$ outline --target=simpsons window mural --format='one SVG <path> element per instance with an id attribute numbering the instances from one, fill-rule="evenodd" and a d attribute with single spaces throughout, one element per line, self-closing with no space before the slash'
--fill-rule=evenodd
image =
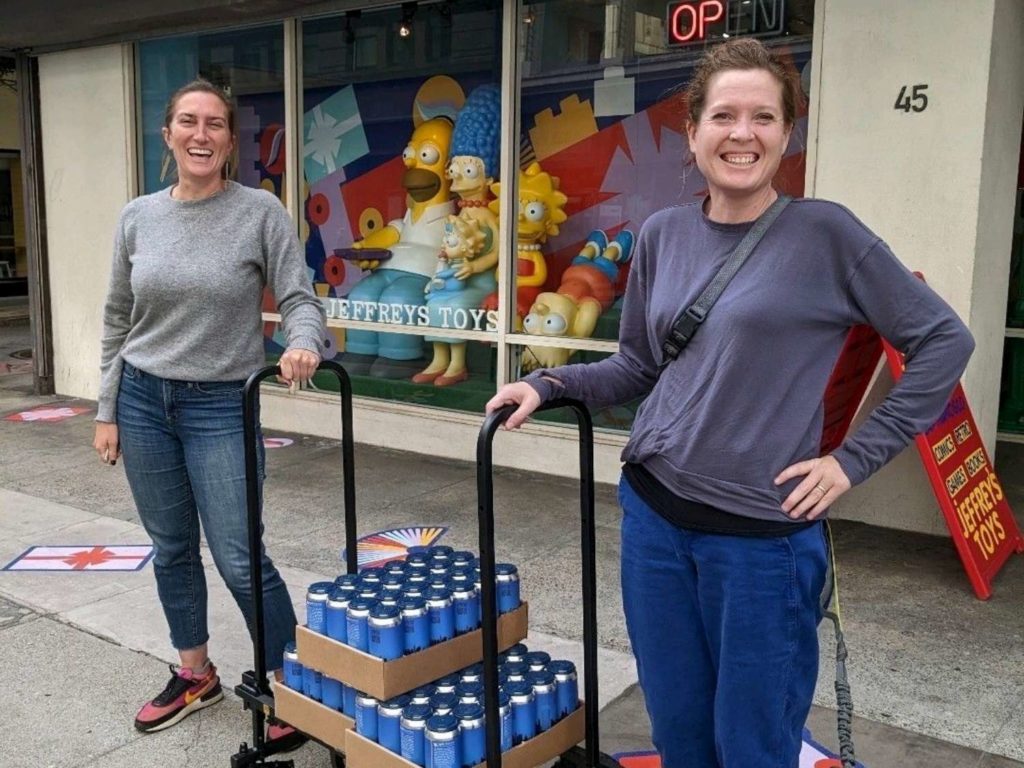
<path id="1" fill-rule="evenodd" d="M 453 3 L 419 3 L 408 38 L 398 36 L 399 7 L 303 20 L 299 174 L 300 236 L 305 245 L 309 276 L 331 319 L 327 353 L 347 367 L 359 395 L 478 411 L 495 390 L 498 354 L 497 311 L 502 296 L 515 296 L 504 314 L 516 334 L 513 377 L 538 367 L 593 360 L 608 353 L 573 348 L 572 339 L 615 341 L 635 238 L 647 216 L 665 206 L 690 202 L 704 193 L 704 180 L 689 159 L 683 127 L 685 111 L 677 92 L 690 75 L 687 54 L 658 47 L 617 58 L 601 13 L 576 24 L 581 5 L 563 0 L 527 3 L 521 9 L 519 169 L 515 180 L 499 178 L 503 125 L 501 109 L 501 5 L 495 0 L 457 0 Z M 159 125 L 159 111 L 171 91 L 198 73 L 230 87 L 238 103 L 238 152 L 231 174 L 240 182 L 286 196 L 283 28 L 270 26 L 140 43 L 142 124 Z M 802 193 L 806 117 L 801 115 L 776 182 L 787 193 Z M 144 189 L 152 192 L 174 181 L 158 133 L 143 139 Z M 509 255 L 513 292 L 497 284 L 498 248 L 505 228 L 514 228 L 516 246 Z M 499 221 L 498 196 L 516 190 L 515 221 Z M 275 322 L 265 324 L 268 359 L 277 359 L 283 339 Z M 789 50 L 795 67 L 802 70 L 810 59 L 810 43 L 803 40 Z M 605 425 L 629 427 L 630 413 L 605 420 Z"/>

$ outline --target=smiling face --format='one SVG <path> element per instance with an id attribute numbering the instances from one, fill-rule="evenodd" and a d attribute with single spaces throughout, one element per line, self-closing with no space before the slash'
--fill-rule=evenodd
<path id="1" fill-rule="evenodd" d="M 690 122 L 687 127 L 689 146 L 699 168 L 707 180 L 713 207 L 719 199 L 740 204 L 758 197 L 768 191 L 788 143 L 792 126 L 785 121 L 782 99 L 782 84 L 768 71 L 762 69 L 722 70 L 709 80 L 704 108 L 697 122 Z"/>
<path id="2" fill-rule="evenodd" d="M 212 93 L 192 90 L 177 98 L 169 124 L 163 128 L 163 136 L 168 149 L 172 152 L 177 166 L 179 179 L 182 183 L 198 186 L 204 186 L 220 178 L 222 171 L 234 147 L 234 141 L 229 124 L 228 107 L 221 98 Z"/>
<path id="3" fill-rule="evenodd" d="M 417 204 L 434 204 L 448 200 L 449 182 L 445 173 L 453 125 L 447 120 L 436 118 L 423 123 L 415 129 L 409 142 L 402 155 L 406 170 L 402 178 L 402 184 L 411 199 Z"/>

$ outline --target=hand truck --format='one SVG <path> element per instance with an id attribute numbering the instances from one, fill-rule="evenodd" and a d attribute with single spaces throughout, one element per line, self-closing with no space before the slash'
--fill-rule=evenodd
<path id="1" fill-rule="evenodd" d="M 293 737 L 267 742 L 263 729 L 267 722 L 275 722 L 273 693 L 268 682 L 264 653 L 264 611 L 262 585 L 262 508 L 259 484 L 256 436 L 257 432 L 259 384 L 271 376 L 281 374 L 280 366 L 268 366 L 253 373 L 246 382 L 243 394 L 243 408 L 251 586 L 253 598 L 253 638 L 254 670 L 243 672 L 241 683 L 233 689 L 252 714 L 252 747 L 244 741 L 231 759 L 231 768 L 247 768 L 252 765 L 267 768 L 292 768 L 293 760 L 267 760 L 275 754 L 294 748 L 310 737 L 297 731 Z M 358 569 L 357 558 L 352 399 L 352 390 L 349 376 L 340 365 L 331 361 L 322 361 L 317 370 L 332 371 L 339 381 L 341 407 L 343 492 L 347 571 L 354 574 Z M 330 752 L 333 768 L 345 768 L 344 755 L 328 745 L 324 745 Z"/>
<path id="2" fill-rule="evenodd" d="M 568 408 L 575 414 L 579 431 L 580 497 L 583 617 L 585 737 L 585 748 L 576 746 L 560 756 L 554 768 L 621 768 L 619 763 L 599 750 L 599 717 L 597 647 L 595 495 L 593 473 L 593 425 L 589 411 L 580 401 L 556 398 L 537 410 Z M 480 430 L 477 446 L 477 481 L 482 614 L 486 741 L 486 768 L 501 768 L 497 665 L 498 653 L 496 613 L 492 446 L 495 432 L 517 408 L 513 404 L 494 411 L 486 418 Z"/>

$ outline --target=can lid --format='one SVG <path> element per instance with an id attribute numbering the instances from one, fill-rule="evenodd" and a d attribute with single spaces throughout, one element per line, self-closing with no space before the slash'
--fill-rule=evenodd
<path id="1" fill-rule="evenodd" d="M 401 718 L 412 721 L 426 721 L 432 714 L 432 709 L 430 705 L 424 704 L 409 704 L 403 710 Z"/>
<path id="2" fill-rule="evenodd" d="M 404 585 L 406 580 L 404 572 L 400 573 L 393 573 L 389 572 L 385 573 L 381 581 L 381 585 L 387 585 L 391 586 L 398 585 Z"/>
<path id="3" fill-rule="evenodd" d="M 428 588 L 450 588 L 448 572 L 446 572 L 443 574 L 431 574 L 428 580 Z"/>
<path id="4" fill-rule="evenodd" d="M 360 578 L 363 583 L 375 581 L 379 581 L 383 575 L 384 572 L 382 568 L 378 567 L 368 567 L 361 570 L 359 573 Z"/>
<path id="5" fill-rule="evenodd" d="M 483 663 L 475 663 L 465 667 L 462 671 L 462 675 L 467 675 L 482 676 L 484 671 Z"/>
<path id="6" fill-rule="evenodd" d="M 546 666 L 551 660 L 550 654 L 543 651 L 535 651 L 529 652 L 525 655 L 525 661 L 528 665 L 541 664 Z"/>
<path id="7" fill-rule="evenodd" d="M 451 598 L 450 589 L 446 586 L 432 586 L 428 589 L 427 596 L 427 600 L 443 600 Z"/>
<path id="8" fill-rule="evenodd" d="M 561 675 L 575 673 L 576 669 L 575 665 L 572 661 L 566 660 L 555 660 L 548 663 L 547 667 L 549 671 L 556 675 Z"/>
<path id="9" fill-rule="evenodd" d="M 398 600 L 398 605 L 401 610 L 409 610 L 424 609 L 426 604 L 425 598 L 421 596 L 405 595 Z"/>
<path id="10" fill-rule="evenodd" d="M 346 573 L 338 576 L 334 579 L 334 583 L 336 586 L 355 585 L 359 582 L 359 574 Z"/>
<path id="11" fill-rule="evenodd" d="M 524 680 L 520 681 L 509 682 L 506 689 L 510 697 L 513 696 L 531 694 L 533 691 L 533 685 L 528 681 Z"/>
<path id="12" fill-rule="evenodd" d="M 453 714 L 447 714 L 445 715 L 434 715 L 429 718 L 427 722 L 427 730 L 436 733 L 447 733 L 457 731 L 458 727 L 458 721 Z"/>
<path id="13" fill-rule="evenodd" d="M 507 662 L 504 666 L 504 670 L 509 677 L 516 676 L 524 677 L 529 671 L 529 665 L 524 662 Z"/>
<path id="14" fill-rule="evenodd" d="M 407 555 L 405 560 L 406 566 L 416 566 L 424 564 L 430 561 L 430 556 L 425 552 L 412 552 Z"/>
<path id="15" fill-rule="evenodd" d="M 353 611 L 369 611 L 379 603 L 375 598 L 358 597 L 351 600 L 348 607 L 350 612 Z"/>
<path id="16" fill-rule="evenodd" d="M 442 556 L 449 559 L 455 551 L 452 547 L 444 545 L 436 545 L 429 548 L 426 553 L 428 557 L 435 557 Z"/>
<path id="17" fill-rule="evenodd" d="M 518 575 L 518 568 L 513 564 L 507 563 L 498 563 L 495 567 L 495 571 L 497 575 Z"/>
<path id="18" fill-rule="evenodd" d="M 411 691 L 411 697 L 433 696 L 436 692 L 436 687 L 432 684 L 421 686 Z"/>
<path id="19" fill-rule="evenodd" d="M 462 550 L 464 551 L 454 551 L 451 556 L 451 560 L 455 563 L 474 563 L 476 559 L 474 552 Z"/>
<path id="20" fill-rule="evenodd" d="M 454 708 L 453 713 L 458 720 L 478 720 L 484 718 L 484 709 L 479 703 L 460 703 Z"/>
<path id="21" fill-rule="evenodd" d="M 468 595 L 472 596 L 476 592 L 475 585 L 468 580 L 459 580 L 453 577 L 449 583 L 449 587 L 453 595 L 457 594 L 463 596 Z"/>
<path id="22" fill-rule="evenodd" d="M 329 582 L 327 581 L 321 581 L 319 582 L 315 582 L 309 585 L 308 590 L 308 594 L 313 595 L 328 595 L 334 586 L 333 581 Z"/>
<path id="23" fill-rule="evenodd" d="M 329 603 L 342 604 L 347 605 L 353 596 L 353 593 L 345 587 L 335 586 L 329 594 Z"/>
<path id="24" fill-rule="evenodd" d="M 396 709 L 403 710 L 410 704 L 411 697 L 407 694 L 400 694 L 381 703 L 380 706 L 386 709 L 392 710 Z"/>
<path id="25" fill-rule="evenodd" d="M 400 615 L 400 611 L 397 605 L 389 605 L 378 603 L 371 608 L 370 617 L 376 619 L 397 619 Z"/>
<path id="26" fill-rule="evenodd" d="M 455 687 L 455 695 L 459 697 L 466 695 L 472 695 L 479 696 L 483 694 L 484 686 L 481 682 L 473 681 L 469 681 L 465 682 L 459 682 Z"/>
<path id="27" fill-rule="evenodd" d="M 461 675 L 457 673 L 446 675 L 436 680 L 434 684 L 437 686 L 454 686 L 461 682 Z"/>
<path id="28" fill-rule="evenodd" d="M 384 568 L 385 572 L 393 574 L 404 574 L 408 569 L 408 565 L 404 562 L 400 560 L 392 560 L 385 565 Z"/>
<path id="29" fill-rule="evenodd" d="M 356 692 L 356 699 L 357 703 L 361 703 L 365 706 L 377 706 L 378 701 L 375 697 L 363 692 Z"/>
<path id="30" fill-rule="evenodd" d="M 527 673 L 525 680 L 533 685 L 553 685 L 555 681 L 553 673 L 545 669 L 546 670 L 532 671 Z"/>
<path id="31" fill-rule="evenodd" d="M 431 697 L 430 706 L 434 708 L 453 708 L 458 702 L 456 695 L 452 693 L 436 693 Z"/>

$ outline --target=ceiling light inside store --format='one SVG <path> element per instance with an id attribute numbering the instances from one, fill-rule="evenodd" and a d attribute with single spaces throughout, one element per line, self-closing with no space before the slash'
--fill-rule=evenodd
<path id="1" fill-rule="evenodd" d="M 412 23 L 417 9 L 417 4 L 414 2 L 406 2 L 402 4 L 402 20 L 398 28 L 399 35 L 404 38 L 411 36 L 413 29 Z"/>

